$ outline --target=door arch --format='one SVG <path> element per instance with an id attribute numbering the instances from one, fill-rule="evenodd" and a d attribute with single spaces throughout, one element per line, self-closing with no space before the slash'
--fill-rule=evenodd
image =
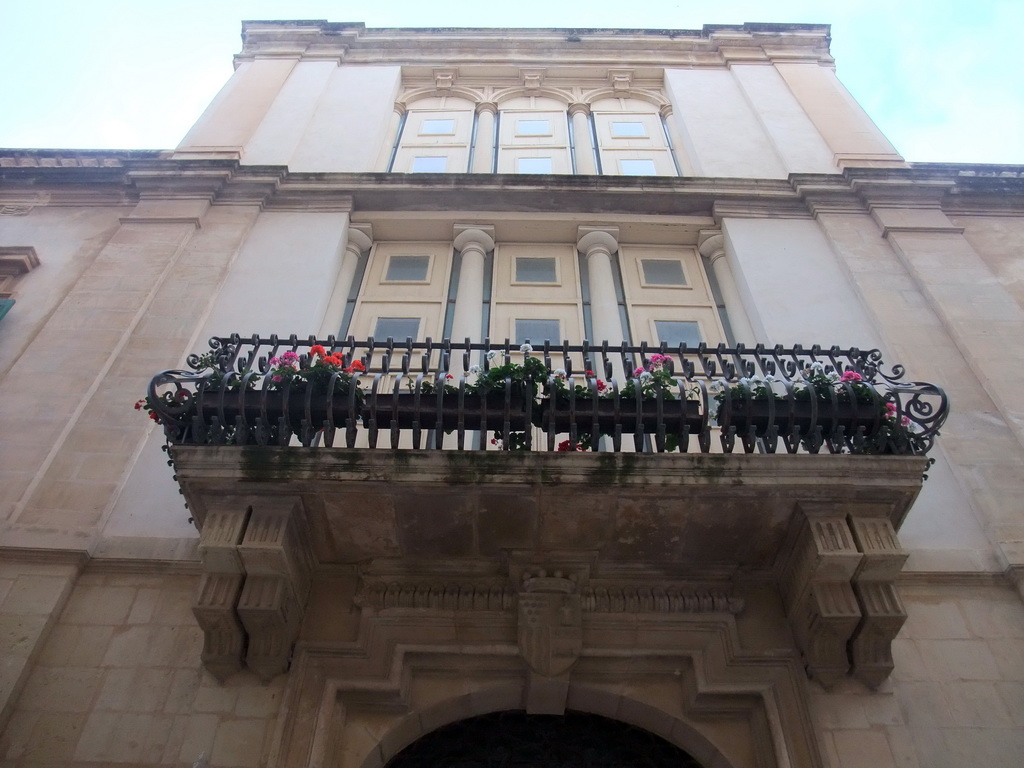
<path id="1" fill-rule="evenodd" d="M 441 727 L 420 737 L 392 758 L 384 768 L 420 768 L 425 765 L 440 768 L 704 768 L 700 762 L 679 747 L 651 732 L 624 722 L 585 712 L 568 710 L 562 715 L 533 715 L 520 710 L 507 710 L 468 718 Z"/>

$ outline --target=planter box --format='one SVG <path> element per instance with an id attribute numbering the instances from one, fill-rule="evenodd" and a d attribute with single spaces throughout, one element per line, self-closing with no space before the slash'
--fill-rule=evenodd
<path id="1" fill-rule="evenodd" d="M 223 393 L 219 390 L 206 390 L 199 399 L 199 408 L 203 421 L 209 425 L 216 416 L 224 426 L 233 426 L 237 415 L 243 415 L 248 426 L 253 428 L 258 417 L 265 417 L 269 426 L 274 427 L 281 416 L 285 416 L 291 429 L 296 430 L 308 416 L 311 425 L 317 428 L 332 415 L 335 426 L 343 426 L 349 417 L 358 418 L 362 396 L 358 394 L 354 404 L 350 404 L 348 391 L 334 392 L 332 398 L 328 401 L 326 391 L 315 387 L 311 392 L 304 387 L 293 387 L 287 390 L 228 390 Z M 307 407 L 307 393 L 310 400 Z"/>
<path id="2" fill-rule="evenodd" d="M 568 432 L 573 422 L 580 431 L 591 432 L 596 417 L 599 433 L 614 434 L 616 425 L 620 425 L 623 433 L 635 433 L 641 430 L 646 433 L 655 433 L 659 425 L 659 403 L 655 400 L 643 400 L 638 410 L 636 400 L 592 399 L 582 399 L 575 402 L 575 411 L 570 413 L 570 403 L 545 401 L 535 413 L 534 424 L 547 431 L 552 424 L 555 432 Z M 662 400 L 661 421 L 668 433 L 680 434 L 686 424 L 692 433 L 700 432 L 703 424 L 698 402 L 693 400 Z"/>
<path id="3" fill-rule="evenodd" d="M 367 395 L 361 407 L 361 415 L 365 426 L 375 419 L 378 430 L 389 428 L 394 420 L 400 429 L 412 429 L 417 421 L 421 429 L 439 429 L 450 431 L 459 428 L 460 419 L 464 430 L 503 430 L 507 418 L 510 430 L 517 431 L 525 430 L 529 423 L 526 411 L 527 399 L 519 394 L 512 394 L 508 403 L 508 411 L 503 393 L 492 393 L 485 397 L 478 394 L 465 394 L 461 410 L 458 395 L 445 394 L 439 404 L 437 394 L 421 394 L 417 403 L 417 396 L 411 393 L 389 394 Z"/>
<path id="4" fill-rule="evenodd" d="M 752 425 L 757 437 L 764 437 L 772 424 L 777 425 L 780 435 L 790 433 L 794 427 L 799 427 L 801 435 L 808 435 L 819 425 L 822 430 L 822 435 L 828 437 L 836 433 L 839 427 L 843 427 L 846 437 L 853 436 L 860 427 L 864 427 L 866 437 L 874 436 L 885 422 L 879 407 L 874 403 L 860 403 L 821 401 L 790 401 L 786 399 L 774 400 L 774 415 L 770 413 L 772 401 L 736 399 L 721 405 L 718 412 L 718 423 L 724 429 L 734 426 L 738 435 L 747 434 Z"/>

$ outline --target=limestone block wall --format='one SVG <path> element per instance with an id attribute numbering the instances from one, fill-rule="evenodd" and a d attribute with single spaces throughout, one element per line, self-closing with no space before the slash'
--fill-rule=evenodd
<path id="1" fill-rule="evenodd" d="M 0 761 L 11 768 L 112 765 L 153 766 L 190 766 L 204 754 L 211 766 L 262 766 L 276 731 L 274 727 L 286 679 L 283 675 L 265 686 L 249 673 L 239 673 L 222 685 L 200 667 L 202 636 L 190 609 L 199 577 L 191 575 L 86 572 L 79 578 L 40 650 L 0 738 Z M 23 603 L 29 592 L 58 591 L 56 575 L 19 576 L 8 589 L 3 609 Z M 0 578 L 0 589 L 8 580 Z"/>
<path id="2" fill-rule="evenodd" d="M 1024 751 L 1024 609 L 1012 588 L 992 585 L 903 586 L 900 591 L 909 618 L 892 647 L 896 667 L 890 680 L 877 692 L 869 692 L 853 683 L 842 683 L 829 692 L 813 687 L 811 698 L 829 768 L 955 768 L 966 765 L 1016 768 Z"/>

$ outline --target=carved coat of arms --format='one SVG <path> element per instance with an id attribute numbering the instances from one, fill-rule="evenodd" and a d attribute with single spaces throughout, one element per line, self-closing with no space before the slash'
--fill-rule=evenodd
<path id="1" fill-rule="evenodd" d="M 568 670 L 576 661 L 582 649 L 581 599 L 576 590 L 576 582 L 569 579 L 543 576 L 524 579 L 523 589 L 518 596 L 518 641 L 521 654 L 533 671 L 544 676 L 556 676 Z"/>

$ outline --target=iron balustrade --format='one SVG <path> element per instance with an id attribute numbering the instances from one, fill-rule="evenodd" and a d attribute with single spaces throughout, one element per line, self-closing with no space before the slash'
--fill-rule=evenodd
<path id="1" fill-rule="evenodd" d="M 259 445 L 434 449 L 651 451 L 796 452 L 927 454 L 949 411 L 944 390 L 932 384 L 906 381 L 903 366 L 884 367 L 879 350 L 802 347 L 687 346 L 544 343 L 523 349 L 510 342 L 356 340 L 235 336 L 211 338 L 208 353 L 188 357 L 189 370 L 166 370 L 152 378 L 146 402 L 164 429 L 169 444 Z M 282 356 L 292 362 L 282 377 Z"/>

